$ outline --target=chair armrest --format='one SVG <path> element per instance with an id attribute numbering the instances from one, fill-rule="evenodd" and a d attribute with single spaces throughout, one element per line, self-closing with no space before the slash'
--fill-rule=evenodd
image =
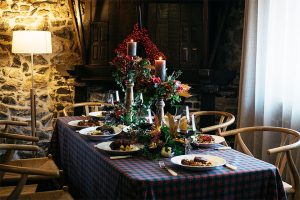
<path id="1" fill-rule="evenodd" d="M 0 144 L 0 149 L 7 150 L 18 150 L 33 151 L 38 151 L 39 147 L 35 145 L 29 145 L 13 144 Z"/>
<path id="2" fill-rule="evenodd" d="M 14 139 L 21 140 L 30 141 L 34 141 L 36 142 L 40 139 L 37 137 L 30 136 L 18 134 L 8 133 L 0 133 L 0 138 Z"/>
<path id="3" fill-rule="evenodd" d="M 55 171 L 49 170 L 44 170 L 32 168 L 24 167 L 13 166 L 13 165 L 0 164 L 0 171 L 10 172 L 13 173 L 26 174 L 37 175 L 48 176 L 55 177 L 59 177 L 59 170 Z"/>
<path id="4" fill-rule="evenodd" d="M 300 140 L 298 140 L 298 141 L 292 144 L 287 145 L 275 148 L 269 149 L 267 150 L 268 154 L 272 154 L 281 152 L 285 152 L 291 150 L 296 149 L 300 147 Z"/>

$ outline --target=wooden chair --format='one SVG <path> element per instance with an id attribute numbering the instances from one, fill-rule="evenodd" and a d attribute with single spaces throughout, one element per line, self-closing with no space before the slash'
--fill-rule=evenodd
<path id="1" fill-rule="evenodd" d="M 39 147 L 34 145 L 9 144 L 0 144 L 0 150 L 5 150 L 5 153 L 0 163 L 3 164 L 19 167 L 26 167 L 33 168 L 41 170 L 47 170 L 54 171 L 58 173 L 62 173 L 62 171 L 58 168 L 53 160 L 51 154 L 47 157 L 37 158 L 24 159 L 12 160 L 13 155 L 16 150 L 31 151 L 37 151 Z M 21 177 L 20 174 L 10 173 L 6 173 L 0 172 L 0 182 L 14 182 L 19 181 Z M 33 180 L 43 180 L 51 178 L 52 177 L 46 176 L 37 176 L 33 175 L 35 176 L 28 176 L 28 179 Z M 25 137 L 32 137 L 30 136 L 22 136 L 22 138 Z M 13 137 L 17 137 L 16 133 Z"/>
<path id="2" fill-rule="evenodd" d="M 299 173 L 297 169 L 293 160 L 291 150 L 296 149 L 300 147 L 300 132 L 291 129 L 279 127 L 263 126 L 259 126 L 255 127 L 246 127 L 228 131 L 219 133 L 222 136 L 226 136 L 235 135 L 237 146 L 238 144 L 243 152 L 248 155 L 253 156 L 241 137 L 241 133 L 253 134 L 255 132 L 259 133 L 263 133 L 264 131 L 272 133 L 280 133 L 282 139 L 279 147 L 266 150 L 268 154 L 277 154 L 275 165 L 278 167 L 280 174 L 283 174 L 285 168 L 287 163 L 290 170 L 291 180 L 291 185 L 283 181 L 284 191 L 289 195 L 291 195 L 294 200 L 300 200 L 300 180 Z"/>
<path id="3" fill-rule="evenodd" d="M 47 169 L 55 171 L 62 173 L 58 168 L 52 159 L 52 156 L 50 155 L 47 157 L 27 159 L 12 160 L 16 150 L 34 151 L 34 152 L 38 151 L 38 147 L 33 145 L 20 145 L 14 144 L 19 140 L 24 141 L 28 141 L 33 143 L 38 141 L 40 139 L 37 137 L 29 136 L 20 134 L 10 133 L 8 132 L 9 128 L 8 127 L 12 125 L 23 126 L 29 125 L 25 122 L 12 121 L 8 120 L 0 120 L 0 124 L 4 126 L 3 132 L 0 132 L 0 138 L 4 138 L 6 141 L 9 140 L 10 144 L 0 144 L 0 150 L 5 150 L 4 155 L 0 163 L 12 165 L 17 166 L 23 166 L 36 168 L 43 169 Z M 18 174 L 12 173 L 0 173 L 0 181 L 5 183 L 6 182 L 13 182 L 17 181 L 22 177 Z M 33 180 L 48 179 L 48 176 L 29 176 L 29 180 Z"/>
<path id="4" fill-rule="evenodd" d="M 7 172 L 8 173 L 12 173 L 17 174 L 21 177 L 17 185 L 16 186 L 2 187 L 0 189 L 1 199 L 16 200 L 14 199 L 34 200 L 38 200 L 42 199 L 45 200 L 49 199 L 62 200 L 71 200 L 73 199 L 69 193 L 67 192 L 67 188 L 62 189 L 64 190 L 60 190 L 41 192 L 35 192 L 36 188 L 31 191 L 26 191 L 26 186 L 28 189 L 28 185 L 25 185 L 27 180 L 29 176 L 40 176 L 59 177 L 59 173 L 56 171 L 36 169 L 35 168 L 21 167 L 13 166 L 4 164 L 0 164 L 0 172 L 3 173 Z M 8 194 L 4 194 L 5 191 Z"/>
<path id="5" fill-rule="evenodd" d="M 90 112 L 90 108 L 93 108 L 93 111 L 99 111 L 99 107 L 108 106 L 112 106 L 112 104 L 101 102 L 83 102 L 81 103 L 77 103 L 67 106 L 63 109 L 63 112 L 64 116 L 69 116 L 69 112 L 70 114 L 74 108 L 80 107 L 84 107 L 85 114 L 87 117 Z"/>
<path id="6" fill-rule="evenodd" d="M 234 123 L 235 119 L 234 115 L 230 113 L 222 111 L 197 111 L 190 114 L 194 114 L 196 120 L 199 116 L 201 121 L 201 117 L 206 116 L 215 116 L 216 120 L 218 120 L 217 124 L 215 125 L 200 128 L 199 131 L 202 133 L 206 133 L 210 132 L 215 131 L 216 134 L 220 136 L 220 133 L 226 131 L 227 127 Z M 226 142 L 222 143 L 227 146 L 228 146 Z"/>

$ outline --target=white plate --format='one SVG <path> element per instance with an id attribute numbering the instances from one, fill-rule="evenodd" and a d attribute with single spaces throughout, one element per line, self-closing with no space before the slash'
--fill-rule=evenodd
<path id="1" fill-rule="evenodd" d="M 95 111 L 96 112 L 91 112 L 90 111 L 89 116 L 101 118 L 105 118 L 105 115 L 102 114 L 105 112 L 106 112 L 106 113 L 110 111 Z"/>
<path id="2" fill-rule="evenodd" d="M 105 151 L 111 154 L 118 155 L 127 155 L 135 153 L 143 148 L 144 146 L 140 144 L 132 144 L 133 148 L 133 150 L 129 151 L 116 150 L 112 150 L 110 147 L 110 143 L 111 145 L 112 141 L 106 141 L 108 142 L 103 142 L 96 145 L 95 144 L 95 148 L 97 148 L 103 151 Z"/>
<path id="3" fill-rule="evenodd" d="M 90 127 L 92 126 L 79 126 L 78 123 L 79 122 L 83 120 L 73 120 L 69 122 L 68 121 L 68 125 L 72 127 L 77 128 L 79 129 L 80 127 L 80 129 Z"/>
<path id="4" fill-rule="evenodd" d="M 114 130 L 115 134 L 103 135 L 92 135 L 88 134 L 92 131 L 94 131 L 100 126 L 93 126 L 95 127 L 91 127 L 85 128 L 80 130 L 79 133 L 80 134 L 84 137 L 85 137 L 91 140 L 106 140 L 111 138 L 121 133 L 122 131 L 122 129 L 121 128 L 112 126 L 112 127 Z"/>
<path id="5" fill-rule="evenodd" d="M 220 157 L 216 156 L 207 155 L 199 154 L 191 154 L 187 155 L 184 155 L 178 156 L 171 158 L 171 162 L 174 164 L 179 166 L 185 169 L 196 171 L 209 170 L 211 170 L 224 165 L 226 164 L 226 160 Z M 187 159 L 191 160 L 195 158 L 196 156 L 206 158 L 208 161 L 212 163 L 212 166 L 190 166 L 181 164 L 181 160 L 183 159 Z"/>
<path id="6" fill-rule="evenodd" d="M 75 128 L 81 128 L 79 129 L 90 127 L 95 127 L 93 126 L 79 126 L 78 123 L 79 122 L 84 120 L 73 120 L 69 122 L 68 121 L 68 125 Z"/>
<path id="7" fill-rule="evenodd" d="M 214 135 L 209 135 L 212 136 L 214 138 L 214 142 L 212 143 L 200 143 L 197 139 L 198 135 L 193 135 L 195 136 L 191 136 L 192 140 L 191 142 L 197 146 L 198 147 L 212 147 L 225 141 L 225 138 L 220 136 Z M 207 135 L 205 134 L 200 134 L 203 135 Z"/>

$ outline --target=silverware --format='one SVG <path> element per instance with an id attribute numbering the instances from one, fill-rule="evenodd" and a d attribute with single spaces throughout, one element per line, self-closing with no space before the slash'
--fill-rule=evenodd
<path id="1" fill-rule="evenodd" d="M 175 171 L 169 168 L 165 165 L 164 161 L 159 161 L 159 164 L 160 168 L 163 168 L 167 170 L 171 175 L 176 176 L 178 175 Z"/>
<path id="2" fill-rule="evenodd" d="M 237 166 L 231 165 L 233 164 L 225 163 L 227 164 L 223 165 L 229 169 L 233 170 L 237 170 Z"/>
<path id="3" fill-rule="evenodd" d="M 128 155 L 124 156 L 111 156 L 110 158 L 111 160 L 120 159 L 130 158 L 134 156 L 131 155 Z"/>
<path id="4" fill-rule="evenodd" d="M 223 147 L 218 147 L 214 149 L 216 150 L 227 150 L 231 149 L 231 147 L 225 146 Z"/>

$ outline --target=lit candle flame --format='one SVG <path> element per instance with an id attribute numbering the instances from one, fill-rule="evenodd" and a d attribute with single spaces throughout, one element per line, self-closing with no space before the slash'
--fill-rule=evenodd
<path id="1" fill-rule="evenodd" d="M 133 42 L 135 40 L 131 39 L 130 42 Z"/>
<path id="2" fill-rule="evenodd" d="M 162 57 L 159 57 L 159 60 L 162 60 Z"/>

